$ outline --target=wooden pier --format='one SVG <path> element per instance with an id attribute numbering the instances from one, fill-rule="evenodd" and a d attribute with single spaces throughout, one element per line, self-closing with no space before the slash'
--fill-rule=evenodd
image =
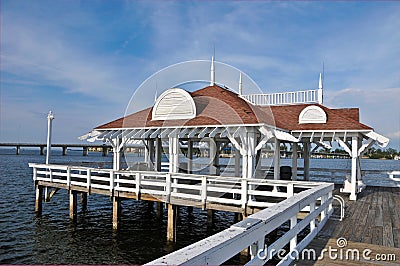
<path id="1" fill-rule="evenodd" d="M 33 177 L 36 188 L 36 215 L 41 215 L 44 198 L 52 199 L 50 195 L 61 189 L 69 190 L 70 197 L 70 219 L 76 222 L 78 198 L 78 194 L 82 195 L 84 204 L 86 205 L 87 196 L 91 194 L 103 194 L 111 197 L 113 204 L 113 213 L 112 224 L 114 229 L 118 229 L 120 220 L 120 203 L 122 199 L 145 200 L 167 204 L 168 214 L 167 239 L 171 241 L 176 241 L 176 221 L 178 206 L 189 206 L 208 210 L 210 220 L 214 209 L 239 213 L 244 217 L 276 204 L 302 192 L 318 188 L 323 189 L 324 197 L 311 198 L 312 200 L 327 204 L 332 201 L 332 194 L 333 184 L 315 182 L 287 181 L 281 180 L 249 179 L 203 175 L 148 171 L 134 171 L 90 168 L 74 166 L 37 164 L 32 163 L 28 165 L 33 168 Z M 313 208 L 305 206 L 299 209 L 310 213 Z M 49 195 L 43 195 L 46 187 L 50 190 Z"/>

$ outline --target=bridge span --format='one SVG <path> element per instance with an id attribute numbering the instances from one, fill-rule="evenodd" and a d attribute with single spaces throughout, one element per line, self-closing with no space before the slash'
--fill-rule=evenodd
<path id="1" fill-rule="evenodd" d="M 90 149 L 94 149 L 100 151 L 101 151 L 103 156 L 107 156 L 109 151 L 113 149 L 112 148 L 111 145 L 101 144 L 88 144 L 84 143 L 86 144 L 52 144 L 51 147 L 54 148 L 61 148 L 62 150 L 62 155 L 67 155 L 67 152 L 68 148 L 81 148 L 82 150 L 83 156 L 87 156 Z M 46 144 L 44 143 L 0 143 L 0 147 L 15 147 L 16 149 L 16 155 L 20 155 L 21 153 L 21 148 L 24 147 L 34 148 L 37 147 L 40 149 L 40 155 L 44 155 L 45 147 L 46 149 Z"/>

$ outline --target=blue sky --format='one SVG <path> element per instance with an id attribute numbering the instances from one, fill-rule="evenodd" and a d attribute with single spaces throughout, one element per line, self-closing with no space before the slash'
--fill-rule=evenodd
<path id="1" fill-rule="evenodd" d="M 65 143 L 78 142 L 77 137 L 86 133 L 96 126 L 122 116 L 135 90 L 145 79 L 162 68 L 187 60 L 209 60 L 215 47 L 216 58 L 245 72 L 266 92 L 312 89 L 317 87 L 319 74 L 324 61 L 325 69 L 324 90 L 324 104 L 330 107 L 359 107 L 362 122 L 375 128 L 377 132 L 391 138 L 390 146 L 400 150 L 400 30 L 400 2 L 310 2 L 178 1 L 45 1 L 1 0 L 1 43 L 0 142 L 46 142 L 46 116 L 50 109 L 55 113 L 53 142 Z"/>

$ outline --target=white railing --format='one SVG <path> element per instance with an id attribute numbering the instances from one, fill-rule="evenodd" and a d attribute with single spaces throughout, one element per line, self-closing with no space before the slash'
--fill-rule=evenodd
<path id="1" fill-rule="evenodd" d="M 387 172 L 387 174 L 390 180 L 393 180 L 399 182 L 400 180 L 400 178 L 396 178 L 393 176 L 400 176 L 400 171 L 389 171 L 391 172 Z"/>
<path id="2" fill-rule="evenodd" d="M 316 182 L 286 181 L 280 180 L 252 179 L 245 179 L 234 177 L 228 177 L 161 172 L 147 171 L 115 171 L 111 169 L 103 169 L 75 166 L 38 164 L 32 163 L 28 165 L 33 168 L 33 180 L 47 182 L 66 188 L 70 188 L 73 186 L 86 188 L 89 192 L 94 189 L 112 192 L 114 191 L 134 193 L 138 199 L 142 194 L 148 194 L 159 197 L 159 200 L 169 203 L 173 203 L 177 199 L 184 199 L 198 202 L 199 206 L 204 206 L 208 203 L 214 203 L 227 204 L 241 208 L 252 207 L 269 207 L 286 198 L 289 198 L 295 194 L 300 192 L 320 185 L 322 183 Z"/>
<path id="3" fill-rule="evenodd" d="M 321 97 L 318 97 L 318 93 L 323 93 L 318 90 L 303 90 L 305 91 L 287 92 L 278 93 L 262 94 L 255 94 L 241 95 L 242 98 L 255 105 L 267 106 L 276 105 L 301 104 L 310 103 L 321 103 L 320 101 Z"/>
<path id="4" fill-rule="evenodd" d="M 269 208 L 262 210 L 225 230 L 170 254 L 146 264 L 150 265 L 219 265 L 225 262 L 246 248 L 250 248 L 251 260 L 245 265 L 263 265 L 275 255 L 279 252 L 280 257 L 282 255 L 281 251 L 286 245 L 290 245 L 283 258 L 277 265 L 289 265 L 294 259 L 306 247 L 322 228 L 333 211 L 332 206 L 332 196 L 333 184 L 320 184 L 320 185 L 295 195 Z M 265 239 L 268 235 L 288 221 L 290 221 L 290 229 L 282 236 L 272 243 L 266 243 Z M 297 216 L 299 212 L 306 208 L 310 211 L 302 220 L 298 221 Z M 301 241 L 297 242 L 297 237 L 300 232 L 309 229 L 309 232 Z"/>

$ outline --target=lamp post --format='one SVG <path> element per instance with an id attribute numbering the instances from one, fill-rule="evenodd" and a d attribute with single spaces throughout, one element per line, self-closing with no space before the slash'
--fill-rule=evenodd
<path id="1" fill-rule="evenodd" d="M 52 111 L 49 111 L 49 113 L 47 117 L 48 123 L 47 139 L 47 143 L 46 160 L 46 164 L 49 164 L 49 160 L 51 147 L 51 143 L 52 125 L 52 120 L 54 119 L 54 115 L 53 115 Z"/>
<path id="2" fill-rule="evenodd" d="M 52 121 L 54 118 L 52 111 L 49 111 L 49 113 L 47 117 L 48 121 L 47 141 L 46 160 L 46 164 L 49 164 L 49 161 L 51 149 L 51 141 L 52 125 Z M 44 192 L 45 196 L 44 201 L 46 202 L 50 201 L 50 192 L 48 187 L 45 187 Z"/>

